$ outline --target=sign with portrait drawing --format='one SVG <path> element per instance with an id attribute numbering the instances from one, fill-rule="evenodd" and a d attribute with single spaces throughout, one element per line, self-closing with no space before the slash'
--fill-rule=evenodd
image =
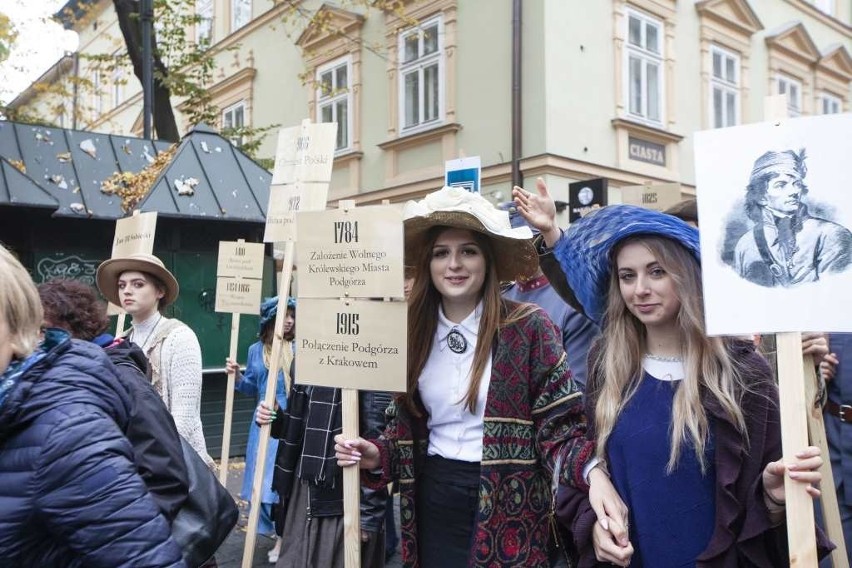
<path id="1" fill-rule="evenodd" d="M 406 390 L 407 346 L 406 320 L 407 306 L 406 302 L 385 302 L 368 300 L 312 299 L 299 298 L 299 310 L 301 314 L 310 313 L 310 317 L 299 317 L 297 332 L 296 375 L 300 383 L 340 388 L 402 392 Z"/>
<path id="2" fill-rule="evenodd" d="M 403 297 L 403 224 L 401 207 L 395 205 L 380 205 L 354 208 L 298 213 L 298 226 L 306 229 L 298 231 L 297 264 L 299 268 L 299 298 L 330 298 L 359 297 L 364 298 Z"/>
<path id="3" fill-rule="evenodd" d="M 852 171 L 847 164 L 852 153 L 852 114 L 837 114 L 793 119 L 700 132 L 695 136 L 696 177 L 707 332 L 713 335 L 802 331 L 852 331 L 852 303 L 845 300 L 852 286 Z"/>

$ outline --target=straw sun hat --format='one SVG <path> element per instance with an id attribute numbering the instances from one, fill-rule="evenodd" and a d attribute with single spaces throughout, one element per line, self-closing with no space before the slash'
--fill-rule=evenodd
<path id="1" fill-rule="evenodd" d="M 179 294 L 179 285 L 172 273 L 166 269 L 162 261 L 157 256 L 141 253 L 137 253 L 124 257 L 111 259 L 104 262 L 98 267 L 96 278 L 97 285 L 102 294 L 111 302 L 116 305 L 121 306 L 118 289 L 118 279 L 121 274 L 128 271 L 136 271 L 151 274 L 160 280 L 165 285 L 165 292 L 163 297 L 160 301 L 159 307 L 162 308 L 174 302 Z"/>
<path id="2" fill-rule="evenodd" d="M 532 276 L 538 268 L 537 254 L 532 244 L 532 233 L 528 227 L 512 228 L 507 212 L 498 209 L 479 194 L 455 187 L 445 187 L 418 201 L 409 201 L 404 207 L 405 249 L 406 258 L 415 258 L 424 245 L 425 238 L 432 227 L 441 226 L 471 230 L 487 235 L 492 242 L 498 278 L 502 281 L 514 280 L 520 276 Z"/>

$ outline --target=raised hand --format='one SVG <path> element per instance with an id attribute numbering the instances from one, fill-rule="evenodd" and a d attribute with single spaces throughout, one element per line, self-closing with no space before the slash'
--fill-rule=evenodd
<path id="1" fill-rule="evenodd" d="M 546 184 L 540 176 L 536 181 L 537 195 L 518 186 L 514 186 L 512 193 L 518 211 L 530 225 L 540 231 L 547 247 L 553 247 L 561 236 L 561 232 L 556 222 L 556 208 L 555 203 L 547 188 Z"/>

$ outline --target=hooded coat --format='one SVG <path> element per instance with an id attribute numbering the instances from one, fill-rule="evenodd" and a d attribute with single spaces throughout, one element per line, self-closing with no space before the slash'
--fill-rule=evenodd
<path id="1" fill-rule="evenodd" d="M 16 378 L 0 404 L 0 528 L 0 566 L 84 566 L 88 567 L 151 566 L 184 566 L 180 549 L 170 537 L 170 528 L 135 468 L 131 446 L 121 431 L 126 428 L 132 407 L 130 394 L 101 348 L 91 343 L 68 339 L 68 335 L 50 330 L 45 355 Z"/>

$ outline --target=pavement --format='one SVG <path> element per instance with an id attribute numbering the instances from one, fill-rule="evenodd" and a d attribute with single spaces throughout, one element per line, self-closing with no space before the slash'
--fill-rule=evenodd
<path id="1" fill-rule="evenodd" d="M 232 458 L 229 462 L 227 482 L 227 488 L 239 505 L 240 515 L 238 522 L 228 537 L 216 553 L 216 560 L 219 568 L 238 568 L 242 566 L 248 519 L 248 511 L 247 502 L 240 500 L 238 494 L 242 484 L 245 467 L 243 458 Z M 268 563 L 267 554 L 274 545 L 273 540 L 259 534 L 256 539 L 252 567 L 264 567 L 268 568 L 273 565 Z M 401 568 L 401 561 L 399 551 L 385 564 L 385 568 Z M 397 532 L 399 525 L 399 509 L 397 496 L 395 503 L 395 512 L 397 519 Z M 282 546 L 286 546 L 285 542 Z"/>

